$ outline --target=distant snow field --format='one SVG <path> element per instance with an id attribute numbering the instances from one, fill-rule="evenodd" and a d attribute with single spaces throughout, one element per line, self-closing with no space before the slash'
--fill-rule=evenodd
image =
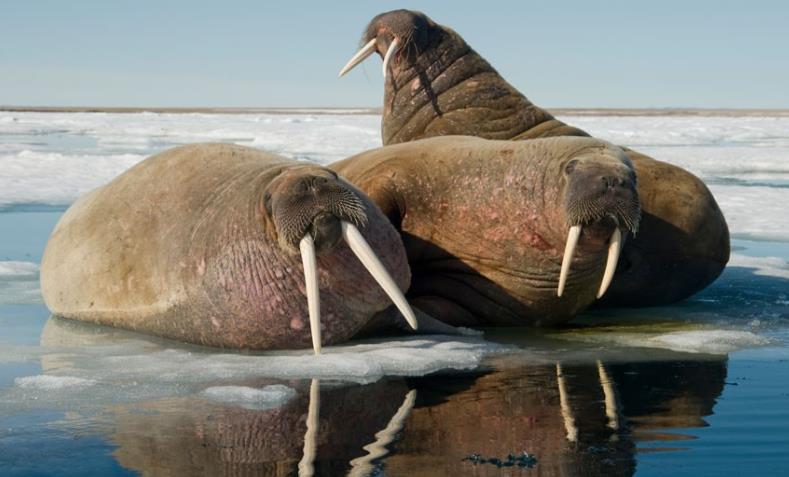
<path id="1" fill-rule="evenodd" d="M 0 112 L 0 209 L 21 205 L 66 206 L 81 194 L 108 181 L 147 156 L 177 145 L 207 141 L 230 142 L 262 149 L 296 159 L 326 164 L 381 145 L 379 116 L 352 114 L 274 114 L 74 113 L 36 113 Z M 636 148 L 661 160 L 676 164 L 697 174 L 709 185 L 724 212 L 735 237 L 789 241 L 789 233 L 784 206 L 789 198 L 789 117 L 575 116 L 559 118 L 605 140 Z"/>

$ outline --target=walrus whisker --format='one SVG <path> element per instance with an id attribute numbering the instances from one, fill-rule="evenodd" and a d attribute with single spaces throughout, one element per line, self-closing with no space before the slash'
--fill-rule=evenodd
<path id="1" fill-rule="evenodd" d="M 562 261 L 561 269 L 557 291 L 557 296 L 561 297 L 563 293 L 571 264 L 582 229 L 582 225 L 579 224 L 571 226 L 568 232 L 567 240 Z"/>
<path id="2" fill-rule="evenodd" d="M 376 51 L 376 39 L 372 39 L 366 44 L 356 53 L 354 54 L 344 67 L 340 70 L 338 77 L 341 77 L 371 55 Z"/>
<path id="3" fill-rule="evenodd" d="M 396 306 L 409 324 L 415 330 L 418 328 L 417 321 L 414 313 L 398 286 L 375 253 L 360 232 L 356 226 L 349 222 L 342 220 L 341 225 L 342 236 L 352 251 Z"/>
<path id="4" fill-rule="evenodd" d="M 393 55 L 397 49 L 399 45 L 399 38 L 394 38 L 389 47 L 383 59 L 382 72 L 385 79 L 387 75 L 388 65 Z"/>
<path id="5" fill-rule="evenodd" d="M 614 276 L 620 254 L 623 244 L 622 234 L 619 228 L 618 220 L 614 218 L 616 225 L 611 235 L 608 250 L 606 266 L 600 287 L 597 294 L 597 298 L 601 298 L 607 290 Z"/>
<path id="6" fill-rule="evenodd" d="M 308 310 L 313 348 L 316 355 L 321 353 L 321 341 L 320 302 L 317 273 L 317 264 L 314 240 L 308 232 L 300 241 L 300 250 L 303 264 L 308 306 Z"/>

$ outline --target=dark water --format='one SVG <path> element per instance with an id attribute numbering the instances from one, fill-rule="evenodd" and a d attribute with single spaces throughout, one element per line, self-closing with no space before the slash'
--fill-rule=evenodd
<path id="1" fill-rule="evenodd" d="M 134 335 L 51 319 L 41 303 L 0 305 L 0 476 L 231 475 L 296 475 L 477 476 L 760 475 L 787 475 L 789 464 L 789 351 L 780 345 L 716 355 L 644 349 L 601 342 L 580 343 L 510 331 L 489 332 L 488 338 L 517 345 L 531 353 L 492 356 L 477 370 L 448 371 L 420 377 L 387 378 L 365 385 L 335 380 L 280 380 L 268 378 L 194 377 L 187 385 L 151 390 L 161 370 L 118 351 L 133 346 L 136 354 L 184 347 Z M 0 258 L 38 262 L 44 241 L 59 212 L 18 211 L 0 214 Z M 679 323 L 686 316 L 716 314 L 715 301 L 753 295 L 784 282 L 743 276 L 743 270 L 733 270 L 697 301 L 666 311 Z M 266 410 L 223 404 L 202 398 L 195 390 L 219 384 L 256 388 L 281 383 L 297 391 L 292 398 Z M 18 379 L 31 376 L 89 376 L 108 371 L 94 362 L 106 357 L 119 370 L 133 369 L 141 378 L 115 385 L 24 388 Z M 754 303 L 744 300 L 743 311 Z"/>

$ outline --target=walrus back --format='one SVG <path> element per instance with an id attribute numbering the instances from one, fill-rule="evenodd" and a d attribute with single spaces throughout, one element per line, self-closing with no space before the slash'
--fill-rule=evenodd
<path id="1" fill-rule="evenodd" d="M 41 288 L 45 303 L 53 313 L 64 317 L 110 324 L 121 322 L 133 329 L 135 321 L 163 314 L 187 298 L 189 284 L 182 260 L 189 246 L 191 235 L 209 210 L 222 201 L 235 177 L 270 173 L 287 160 L 252 149 L 225 144 L 198 144 L 172 149 L 142 161 L 107 184 L 85 195 L 72 205 L 56 226 L 46 247 L 41 266 Z"/>

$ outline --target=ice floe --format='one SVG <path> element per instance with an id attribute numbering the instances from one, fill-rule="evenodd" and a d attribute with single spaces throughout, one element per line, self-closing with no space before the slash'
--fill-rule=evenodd
<path id="1" fill-rule="evenodd" d="M 269 385 L 260 389 L 243 386 L 220 386 L 207 388 L 198 395 L 201 397 L 221 404 L 232 405 L 252 410 L 262 410 L 269 409 L 280 406 L 295 396 L 296 392 L 293 388 L 283 385 Z"/>
<path id="2" fill-rule="evenodd" d="M 89 386 L 93 385 L 97 382 L 94 380 L 68 376 L 36 375 L 38 376 L 17 377 L 14 381 L 15 385 L 24 389 L 37 389 L 51 391 L 69 387 L 82 386 Z"/>
<path id="3" fill-rule="evenodd" d="M 275 351 L 251 354 L 190 346 L 124 331 L 51 317 L 42 332 L 41 347 L 25 349 L 27 363 L 40 363 L 41 375 L 17 378 L 12 385 L 0 389 L 0 410 L 77 407 L 86 411 L 111 404 L 138 402 L 178 396 L 195 396 L 212 402 L 252 409 L 275 407 L 292 397 L 289 383 L 313 379 L 350 384 L 368 384 L 384 378 L 421 376 L 435 372 L 466 371 L 478 368 L 486 357 L 516 350 L 513 346 L 489 342 L 477 337 L 424 336 L 395 338 L 351 343 L 341 346 L 324 347 L 323 354 L 316 356 L 309 350 Z M 13 351 L 6 362 L 19 362 Z"/>
<path id="4" fill-rule="evenodd" d="M 739 349 L 767 345 L 771 343 L 769 339 L 748 331 L 736 330 L 697 330 L 693 331 L 680 331 L 658 335 L 647 339 L 640 343 L 645 346 L 664 347 L 673 351 L 714 354 L 725 354 Z"/>
<path id="5" fill-rule="evenodd" d="M 41 298 L 39 284 L 39 267 L 36 263 L 20 261 L 0 261 L 0 304 L 26 304 L 41 303 Z"/>

